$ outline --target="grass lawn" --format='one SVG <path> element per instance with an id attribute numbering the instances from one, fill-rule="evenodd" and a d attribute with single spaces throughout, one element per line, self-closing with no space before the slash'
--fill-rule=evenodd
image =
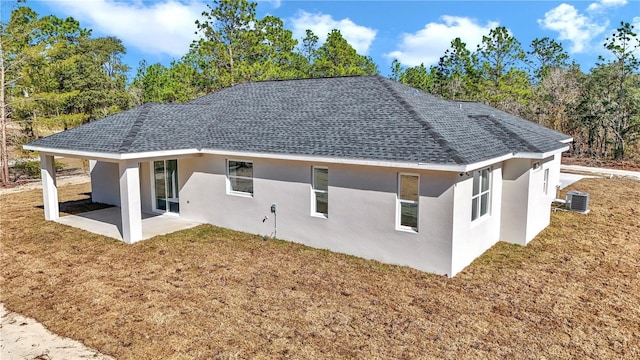
<path id="1" fill-rule="evenodd" d="M 121 359 L 352 358 L 368 359 L 459 358 L 600 358 L 640 358 L 640 182 L 620 179 L 585 179 L 573 187 L 591 193 L 590 214 L 553 212 L 551 225 L 525 248 L 500 242 L 453 279 L 279 241 L 262 241 L 260 237 L 206 225 L 130 245 L 44 220 L 40 190 L 1 196 L 0 299 L 7 308 L 38 320 L 55 333 L 77 339 L 102 352 Z M 62 187 L 59 194 L 63 212 L 71 213 L 92 208 L 87 195 L 88 185 Z"/>

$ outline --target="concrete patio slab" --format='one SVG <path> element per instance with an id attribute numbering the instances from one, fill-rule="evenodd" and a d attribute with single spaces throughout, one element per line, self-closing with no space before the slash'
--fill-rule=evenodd
<path id="1" fill-rule="evenodd" d="M 66 225 L 78 228 L 94 233 L 117 239 L 123 241 L 121 230 L 121 217 L 120 208 L 116 207 L 111 207 L 103 209 L 72 215 L 63 216 L 57 219 L 56 222 Z M 200 223 L 184 220 L 173 214 L 156 214 L 142 213 L 142 239 L 148 239 L 158 235 L 166 234 L 194 227 L 200 225 Z"/>
<path id="2" fill-rule="evenodd" d="M 560 179 L 560 189 L 563 189 L 576 182 L 584 178 L 594 178 L 598 176 L 592 176 L 576 174 L 566 173 L 562 172 L 561 171 L 559 181 Z"/>

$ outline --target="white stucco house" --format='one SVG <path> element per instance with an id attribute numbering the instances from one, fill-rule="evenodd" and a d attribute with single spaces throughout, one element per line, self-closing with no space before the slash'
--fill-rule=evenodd
<path id="1" fill-rule="evenodd" d="M 480 103 L 447 101 L 379 76 L 366 76 L 245 83 L 216 92 L 184 104 L 148 104 L 26 144 L 24 148 L 41 152 L 45 217 L 55 221 L 59 214 L 54 168 L 54 155 L 91 159 L 92 200 L 121 207 L 123 240 L 131 244 L 141 239 L 141 213 L 164 213 L 195 221 L 272 237 L 277 228 L 277 238 L 440 274 L 455 275 L 499 240 L 525 245 L 550 223 L 550 207 L 559 180 L 560 156 L 572 138 Z"/>

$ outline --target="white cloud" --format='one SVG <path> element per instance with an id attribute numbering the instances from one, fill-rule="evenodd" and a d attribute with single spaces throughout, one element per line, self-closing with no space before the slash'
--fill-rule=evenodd
<path id="1" fill-rule="evenodd" d="M 91 28 L 102 33 L 118 37 L 122 40 L 127 47 L 134 47 L 144 53 L 159 55 L 164 54 L 175 57 L 180 57 L 187 52 L 191 43 L 196 37 L 195 33 L 196 29 L 195 20 L 201 17 L 201 13 L 206 9 L 203 3 L 199 1 L 182 2 L 175 0 L 165 0 L 149 2 L 138 1 L 132 2 L 121 2 L 113 0 L 106 0 L 58 1 L 49 5 L 63 9 L 79 21 L 83 27 Z"/>
<path id="2" fill-rule="evenodd" d="M 479 24 L 475 19 L 445 15 L 440 18 L 442 22 L 434 22 L 426 24 L 424 28 L 414 33 L 404 33 L 400 44 L 398 45 L 398 49 L 385 55 L 390 58 L 396 58 L 401 64 L 409 66 L 416 66 L 422 63 L 426 66 L 432 65 L 437 63 L 439 59 L 451 45 L 451 41 L 458 37 L 467 44 L 467 48 L 473 52 L 481 42 L 483 35 L 488 35 L 491 29 L 497 27 L 500 23 L 491 21 L 484 25 Z"/>
<path id="3" fill-rule="evenodd" d="M 278 8 L 281 6 L 281 0 L 269 0 L 270 4 L 271 2 L 272 7 L 277 9 Z"/>
<path id="4" fill-rule="evenodd" d="M 598 12 L 603 10 L 607 8 L 618 7 L 623 6 L 627 4 L 627 0 L 600 0 L 591 4 L 587 7 L 587 11 L 594 12 Z"/>
<path id="5" fill-rule="evenodd" d="M 538 19 L 538 23 L 542 28 L 559 32 L 558 39 L 563 40 L 567 40 L 571 42 L 570 53 L 579 53 L 587 50 L 591 41 L 605 30 L 608 24 L 607 20 L 602 25 L 597 23 L 593 18 L 580 14 L 574 6 L 563 3 L 555 8 L 545 13 L 544 19 Z M 612 2 L 617 0 L 608 0 Z"/>
<path id="6" fill-rule="evenodd" d="M 295 38 L 300 39 L 304 38 L 307 29 L 312 30 L 315 35 L 319 37 L 319 42 L 323 43 L 331 30 L 338 29 L 350 45 L 360 54 L 367 54 L 371 45 L 377 34 L 377 30 L 356 24 L 348 18 L 337 20 L 333 19 L 331 15 L 319 13 L 309 13 L 305 11 L 299 11 L 294 18 L 290 19 L 293 29 L 293 34 Z"/>

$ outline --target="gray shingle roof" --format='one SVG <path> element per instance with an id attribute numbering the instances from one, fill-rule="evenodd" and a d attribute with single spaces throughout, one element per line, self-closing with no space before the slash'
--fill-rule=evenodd
<path id="1" fill-rule="evenodd" d="M 358 159 L 465 165 L 517 152 L 548 152 L 564 147 L 561 141 L 570 137 L 479 103 L 463 103 L 447 101 L 379 76 L 363 76 L 247 83 L 234 86 L 202 97 L 185 104 L 148 104 L 29 143 L 31 147 L 120 154 L 165 150 L 202 149 Z"/>

